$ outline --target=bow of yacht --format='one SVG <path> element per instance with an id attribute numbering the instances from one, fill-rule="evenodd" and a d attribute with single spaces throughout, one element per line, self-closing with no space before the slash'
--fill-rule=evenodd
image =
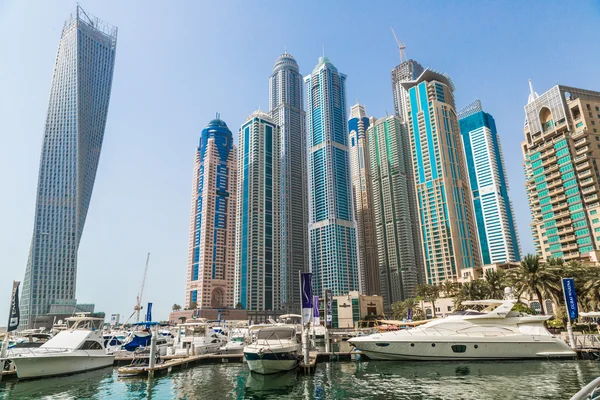
<path id="1" fill-rule="evenodd" d="M 466 305 L 485 305 L 489 307 L 482 312 L 470 310 L 457 312 L 447 317 L 433 320 L 427 323 L 410 329 L 381 333 L 350 339 L 350 343 L 370 358 L 377 360 L 490 360 L 546 358 L 573 358 L 576 354 L 566 343 L 546 329 L 544 322 L 552 316 L 530 315 L 512 310 L 516 300 L 483 300 L 462 303 Z"/>

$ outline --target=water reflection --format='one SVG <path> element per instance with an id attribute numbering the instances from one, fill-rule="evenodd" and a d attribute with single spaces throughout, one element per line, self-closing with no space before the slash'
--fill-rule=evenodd
<path id="1" fill-rule="evenodd" d="M 101 370 L 68 377 L 23 382 L 9 381 L 0 384 L 0 399 L 36 399 L 41 397 L 67 399 L 93 398 L 98 399 L 211 399 L 215 398 L 232 399 L 428 399 L 550 399 L 569 398 L 589 381 L 600 375 L 600 363 L 591 361 L 445 362 L 350 362 L 320 363 L 315 374 L 309 377 L 294 371 L 281 374 L 264 376 L 250 373 L 245 364 L 218 364 L 201 366 L 148 380 L 140 378 L 122 379 L 116 377 L 116 370 Z"/>

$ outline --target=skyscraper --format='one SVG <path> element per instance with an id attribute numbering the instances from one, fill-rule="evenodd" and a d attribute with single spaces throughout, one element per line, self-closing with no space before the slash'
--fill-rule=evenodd
<path id="1" fill-rule="evenodd" d="M 188 266 L 185 303 L 189 308 L 194 302 L 198 308 L 234 307 L 235 247 L 237 185 L 237 156 L 231 131 L 217 113 L 216 119 L 210 121 L 207 127 L 202 131 L 195 156 L 192 190 L 192 199 L 188 259 Z"/>
<path id="2" fill-rule="evenodd" d="M 454 86 L 449 76 L 427 68 L 416 80 L 401 83 L 407 89 L 409 98 L 408 109 L 408 126 L 410 134 L 413 164 L 413 170 L 420 221 L 423 255 L 426 267 L 426 277 L 429 284 L 438 284 L 445 280 L 464 281 L 479 278 L 481 270 L 481 259 L 466 164 L 453 96 Z"/>
<path id="3" fill-rule="evenodd" d="M 64 23 L 55 64 L 46 119 L 40 163 L 33 235 L 26 269 L 21 302 L 21 327 L 32 327 L 35 317 L 49 313 L 51 305 L 75 305 L 77 262 L 77 254 L 90 202 L 104 135 L 112 83 L 117 37 L 117 29 L 88 14 L 77 5 L 76 12 Z"/>
<path id="4" fill-rule="evenodd" d="M 487 264 L 520 261 L 520 251 L 518 235 L 513 215 L 512 206 L 508 194 L 508 185 L 503 157 L 494 119 L 491 115 L 483 111 L 480 100 L 476 100 L 458 113 L 459 123 L 463 141 L 466 158 L 483 263 Z"/>
<path id="5" fill-rule="evenodd" d="M 409 192 L 408 187 L 413 184 L 412 177 L 407 168 L 406 158 L 410 158 L 410 153 L 404 152 L 405 145 L 401 142 L 406 139 L 406 125 L 402 124 L 398 116 L 394 115 L 374 121 L 367 130 L 367 137 L 369 142 L 370 164 L 373 186 L 373 193 L 381 285 L 381 293 L 384 298 L 386 309 L 390 309 L 392 303 L 416 296 L 416 287 L 418 283 L 418 275 L 412 226 L 417 224 L 410 209 Z"/>
<path id="6" fill-rule="evenodd" d="M 528 102 L 525 106 L 525 140 L 522 145 L 525 161 L 526 187 L 532 219 L 532 231 L 537 254 L 546 259 L 550 257 L 561 258 L 566 261 L 576 259 L 587 253 L 600 250 L 600 205 L 598 197 L 600 190 L 600 133 L 600 92 L 558 85 L 539 96 L 533 90 L 530 83 L 530 93 Z"/>
<path id="7" fill-rule="evenodd" d="M 236 244 L 235 303 L 241 303 L 244 309 L 251 311 L 279 310 L 281 306 L 280 276 L 280 171 L 278 154 L 280 134 L 279 128 L 267 114 L 261 111 L 251 114 L 239 130 L 238 181 L 238 198 Z"/>
<path id="8" fill-rule="evenodd" d="M 299 273 L 308 271 L 308 202 L 306 168 L 306 148 L 305 115 L 303 107 L 303 83 L 296 60 L 286 52 L 276 60 L 269 83 L 270 115 L 274 123 L 280 126 L 279 154 L 280 162 L 281 201 L 280 233 L 281 253 L 281 302 L 282 310 L 287 313 L 292 312 L 299 313 L 301 303 L 300 292 Z"/>
<path id="9" fill-rule="evenodd" d="M 340 73 L 327 57 L 320 57 L 317 65 L 310 74 L 304 78 L 307 97 L 308 168 L 309 190 L 309 220 L 310 268 L 313 275 L 313 292 L 321 295 L 325 289 L 331 289 L 333 295 L 339 295 L 359 289 L 359 277 L 357 263 L 355 228 L 353 214 L 347 140 L 345 82 L 346 76 Z"/>
<path id="10" fill-rule="evenodd" d="M 369 127 L 369 119 L 366 114 L 365 108 L 359 103 L 351 107 L 350 119 L 348 123 L 349 137 L 349 152 L 352 190 L 358 249 L 358 270 L 360 275 L 361 293 L 369 295 L 380 295 L 380 281 L 375 233 L 375 218 L 373 213 L 372 186 L 372 180 L 369 157 L 369 148 L 366 131 Z"/>
<path id="11" fill-rule="evenodd" d="M 408 119 L 408 105 L 409 101 L 407 89 L 401 83 L 415 80 L 424 70 L 421 64 L 411 59 L 401 63 L 393 69 L 391 73 L 394 104 L 394 112 L 399 117 L 401 124 L 406 124 Z M 420 230 L 418 222 L 411 225 L 417 274 L 419 283 L 425 283 L 425 270 L 421 244 Z M 411 184 L 407 187 L 409 199 L 409 210 L 411 218 L 415 222 L 419 220 L 415 185 Z M 400 130 L 403 137 L 401 143 L 403 147 L 402 150 L 406 155 L 411 155 L 411 143 L 408 129 L 405 127 Z M 409 181 L 414 182 L 412 167 L 412 157 L 406 156 L 402 158 L 406 163 L 405 168 L 406 172 L 409 176 Z"/>

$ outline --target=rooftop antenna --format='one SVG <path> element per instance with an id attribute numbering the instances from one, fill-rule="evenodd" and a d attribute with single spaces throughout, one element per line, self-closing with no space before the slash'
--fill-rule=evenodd
<path id="1" fill-rule="evenodd" d="M 287 45 L 284 45 L 284 54 L 287 54 Z"/>
<path id="2" fill-rule="evenodd" d="M 216 112 L 216 119 L 220 119 L 220 112 Z"/>
<path id="3" fill-rule="evenodd" d="M 535 93 L 533 88 L 532 81 L 530 78 L 528 81 L 529 82 L 530 94 L 533 95 L 535 94 L 533 93 Z"/>
<path id="4" fill-rule="evenodd" d="M 390 26 L 392 33 L 397 44 L 399 49 L 400 60 L 401 64 L 404 60 L 405 56 L 406 56 L 404 51 L 406 48 L 406 47 L 402 41 L 401 43 L 398 39 L 392 26 Z"/>

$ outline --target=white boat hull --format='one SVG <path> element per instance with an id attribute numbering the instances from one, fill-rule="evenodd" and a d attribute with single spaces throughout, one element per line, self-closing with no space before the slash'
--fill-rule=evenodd
<path id="1" fill-rule="evenodd" d="M 295 360 L 256 360 L 254 361 L 247 361 L 248 366 L 251 371 L 261 374 L 273 374 L 286 371 L 289 371 L 297 367 L 299 361 Z"/>
<path id="2" fill-rule="evenodd" d="M 425 342 L 416 340 L 409 342 L 363 341 L 353 341 L 354 346 L 372 360 L 407 360 L 430 361 L 457 360 L 506 360 L 529 359 L 565 358 L 573 358 L 577 355 L 563 342 L 557 339 L 549 341 L 519 338 L 514 341 L 504 337 L 501 341 L 496 338 L 482 338 L 465 340 L 445 341 L 429 337 Z"/>
<path id="3" fill-rule="evenodd" d="M 28 379 L 48 377 L 52 376 L 73 374 L 111 366 L 113 365 L 114 359 L 114 355 L 100 355 L 94 356 L 75 354 L 66 354 L 62 355 L 42 356 L 27 356 L 15 357 L 11 359 L 15 366 L 18 379 Z"/>
<path id="4" fill-rule="evenodd" d="M 298 364 L 298 356 L 299 346 L 295 345 L 288 347 L 284 347 L 276 349 L 253 345 L 249 345 L 244 348 L 244 357 L 247 362 L 249 369 L 254 372 L 262 374 L 270 374 L 287 371 L 296 368 Z"/>

